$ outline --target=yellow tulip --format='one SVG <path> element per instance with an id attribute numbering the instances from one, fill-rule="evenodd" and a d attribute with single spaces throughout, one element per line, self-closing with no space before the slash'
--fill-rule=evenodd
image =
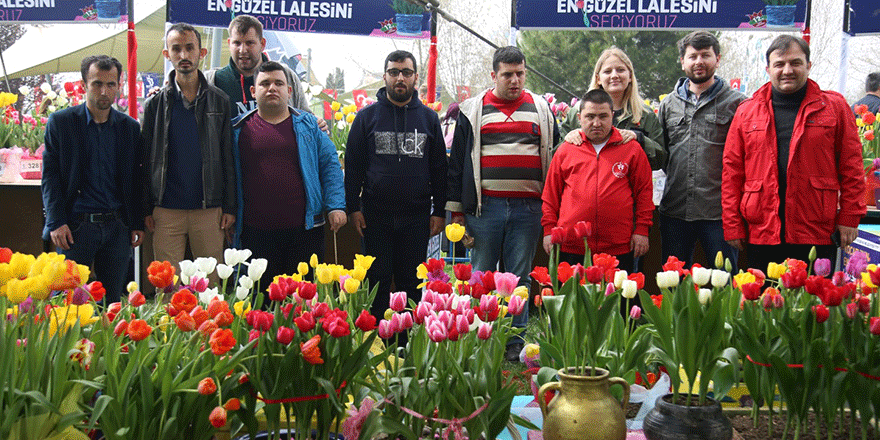
<path id="1" fill-rule="evenodd" d="M 351 276 L 359 281 L 363 281 L 364 280 L 366 276 L 367 270 L 365 269 L 361 266 L 355 266 L 353 270 L 351 270 Z"/>
<path id="2" fill-rule="evenodd" d="M 332 102 L 330 106 L 333 112 L 337 112 L 340 109 L 341 105 L 339 102 L 335 101 L 333 102 Z"/>
<path id="3" fill-rule="evenodd" d="M 328 284 L 334 281 L 333 275 L 333 271 L 325 264 L 319 264 L 315 269 L 315 274 L 319 283 L 322 284 Z"/>
<path id="4" fill-rule="evenodd" d="M 6 285 L 6 292 L 5 296 L 14 304 L 18 304 L 26 300 L 28 296 L 28 292 L 26 288 L 26 280 L 21 280 L 14 278 L 9 281 Z"/>
<path id="5" fill-rule="evenodd" d="M 350 277 L 345 280 L 344 287 L 344 291 L 349 294 L 353 294 L 357 291 L 360 286 L 360 281 L 354 278 Z"/>
<path id="6" fill-rule="evenodd" d="M 300 262 L 297 268 L 299 275 L 303 276 L 309 273 L 309 268 L 308 264 L 304 262 Z"/>
<path id="7" fill-rule="evenodd" d="M 55 334 L 59 330 L 63 332 L 78 323 L 82 327 L 88 326 L 99 320 L 92 305 L 87 303 L 79 306 L 73 305 L 54 308 L 50 311 L 49 322 L 50 326 L 49 331 L 50 336 Z"/>
<path id="8" fill-rule="evenodd" d="M 251 310 L 251 305 L 249 301 L 239 301 L 234 303 L 233 307 L 234 311 L 237 316 L 242 317 Z"/>
<path id="9" fill-rule="evenodd" d="M 538 344 L 530 343 L 525 346 L 525 351 L 526 357 L 530 358 L 534 358 L 538 356 L 540 353 L 540 347 Z"/>
<path id="10" fill-rule="evenodd" d="M 529 298 L 528 287 L 524 286 L 517 286 L 512 293 L 512 295 L 517 295 L 526 300 Z"/>
<path id="11" fill-rule="evenodd" d="M 0 286 L 4 286 L 9 280 L 13 278 L 11 266 L 7 263 L 0 263 Z"/>
<path id="12" fill-rule="evenodd" d="M 787 266 L 783 264 L 779 264 L 771 262 L 768 265 L 766 274 L 769 278 L 774 279 L 779 279 L 787 270 Z"/>
<path id="13" fill-rule="evenodd" d="M 375 260 L 375 257 L 367 255 L 367 256 L 359 254 L 355 254 L 354 265 L 362 267 L 366 270 L 369 270 L 371 266 Z"/>
<path id="14" fill-rule="evenodd" d="M 127 284 L 126 289 L 128 293 L 131 293 L 135 291 L 139 290 L 138 282 L 132 281 Z"/>
<path id="15" fill-rule="evenodd" d="M 334 113 L 334 118 L 336 121 L 340 121 L 342 120 L 344 116 L 342 112 L 338 112 Z"/>
<path id="16" fill-rule="evenodd" d="M 724 265 L 724 257 L 722 252 L 718 251 L 716 254 L 715 261 L 715 268 L 720 269 L 722 269 Z"/>
<path id="17" fill-rule="evenodd" d="M 422 262 L 417 268 L 417 278 L 422 279 L 427 279 L 428 277 L 428 273 L 426 265 Z"/>
<path id="18" fill-rule="evenodd" d="M 355 119 L 355 113 L 349 113 L 346 117 L 346 122 L 349 124 L 353 123 Z"/>
<path id="19" fill-rule="evenodd" d="M 160 319 L 159 320 L 159 327 L 161 328 L 166 326 L 170 321 L 170 319 L 168 315 L 162 315 Z"/>
<path id="20" fill-rule="evenodd" d="M 465 232 L 465 228 L 459 224 L 455 223 L 451 223 L 445 227 L 445 232 L 447 237 L 449 241 L 454 243 L 460 241 L 463 237 Z"/>
<path id="21" fill-rule="evenodd" d="M 384 317 L 385 320 L 391 320 L 395 312 L 392 309 L 388 308 L 384 313 L 383 317 Z"/>
<path id="22" fill-rule="evenodd" d="M 856 119 L 856 123 L 857 127 L 864 127 L 865 125 L 861 117 L 857 117 Z"/>
<path id="23" fill-rule="evenodd" d="M 318 259 L 317 255 L 313 253 L 310 258 L 309 265 L 313 268 L 315 268 L 318 264 Z"/>
<path id="24" fill-rule="evenodd" d="M 733 277 L 737 287 L 746 284 L 751 283 L 757 281 L 754 275 L 748 272 L 743 272 L 734 276 Z"/>
<path id="25" fill-rule="evenodd" d="M 27 277 L 31 269 L 31 266 L 35 263 L 36 259 L 33 255 L 14 253 L 11 258 L 9 264 L 13 279 L 14 277 L 19 279 Z"/>

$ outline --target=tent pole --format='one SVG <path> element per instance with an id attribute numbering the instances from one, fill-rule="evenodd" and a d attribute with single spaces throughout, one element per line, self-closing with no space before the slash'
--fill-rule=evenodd
<path id="1" fill-rule="evenodd" d="M 137 79 L 137 42 L 135 32 L 134 9 L 134 0 L 128 0 L 128 31 L 127 35 L 128 63 L 127 77 L 128 89 L 128 113 L 133 119 L 138 119 Z"/>

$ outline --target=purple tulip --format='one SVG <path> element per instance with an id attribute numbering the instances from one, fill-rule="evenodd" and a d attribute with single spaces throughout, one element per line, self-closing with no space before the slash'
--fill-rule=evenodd
<path id="1" fill-rule="evenodd" d="M 831 264 L 829 259 L 823 258 L 818 258 L 814 263 L 813 269 L 816 274 L 823 277 L 827 277 L 831 271 Z"/>
<path id="2" fill-rule="evenodd" d="M 868 263 L 868 257 L 866 253 L 862 251 L 855 251 L 849 260 L 846 266 L 846 273 L 856 278 L 861 278 L 861 273 L 866 270 Z"/>

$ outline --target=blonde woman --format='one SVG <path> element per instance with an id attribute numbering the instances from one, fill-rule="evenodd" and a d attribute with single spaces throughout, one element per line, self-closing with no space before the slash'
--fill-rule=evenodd
<path id="1" fill-rule="evenodd" d="M 615 125 L 620 131 L 625 141 L 636 139 L 646 153 L 652 170 L 660 170 L 665 164 L 668 156 L 664 146 L 664 141 L 659 120 L 651 108 L 645 105 L 638 89 L 638 83 L 629 57 L 619 48 L 613 46 L 600 53 L 591 78 L 590 90 L 603 89 L 612 97 Z M 574 105 L 567 113 L 560 132 L 569 133 L 564 140 L 577 144 L 581 144 L 577 111 L 578 105 Z"/>

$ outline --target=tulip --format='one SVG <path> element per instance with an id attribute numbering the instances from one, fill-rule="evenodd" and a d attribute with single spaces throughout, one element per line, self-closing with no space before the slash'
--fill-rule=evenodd
<path id="1" fill-rule="evenodd" d="M 241 406 L 240 401 L 238 398 L 230 398 L 223 406 L 224 409 L 228 411 L 235 411 L 239 410 Z"/>
<path id="2" fill-rule="evenodd" d="M 325 363 L 321 356 L 319 345 L 321 339 L 321 335 L 315 335 L 307 341 L 300 344 L 301 351 L 305 360 L 311 364 L 315 365 Z"/>
<path id="3" fill-rule="evenodd" d="M 217 386 L 214 380 L 210 377 L 206 377 L 199 382 L 197 388 L 198 393 L 202 395 L 211 395 L 217 391 Z"/>
<path id="4" fill-rule="evenodd" d="M 447 339 L 448 335 L 448 331 L 441 320 L 437 318 L 429 317 L 426 321 L 426 330 L 430 339 L 434 342 L 438 343 L 443 341 Z"/>
<path id="5" fill-rule="evenodd" d="M 574 225 L 576 235 L 581 239 L 587 238 L 591 236 L 591 222 L 579 221 Z"/>
<path id="6" fill-rule="evenodd" d="M 854 319 L 857 317 L 859 310 L 858 304 L 856 303 L 848 303 L 846 306 L 846 314 L 849 319 Z"/>
<path id="7" fill-rule="evenodd" d="M 740 287 L 742 292 L 744 300 L 754 301 L 760 298 L 762 284 L 755 282 L 743 284 Z"/>
<path id="8" fill-rule="evenodd" d="M 217 264 L 217 260 L 212 257 L 200 257 L 195 259 L 194 264 L 198 269 L 200 271 L 206 274 L 213 272 Z"/>
<path id="9" fill-rule="evenodd" d="M 703 286 L 707 284 L 711 281 L 712 270 L 706 268 L 694 266 L 691 271 L 693 281 L 696 285 Z"/>
<path id="10" fill-rule="evenodd" d="M 828 308 L 822 304 L 812 306 L 812 310 L 816 317 L 816 323 L 823 323 L 829 318 L 830 314 Z"/>
<path id="11" fill-rule="evenodd" d="M 313 268 L 317 267 L 317 266 L 319 263 L 317 255 L 313 253 L 311 256 L 309 261 L 309 265 Z"/>
<path id="12" fill-rule="evenodd" d="M 390 321 L 384 319 L 379 322 L 377 330 L 379 337 L 383 339 L 388 339 L 392 337 L 394 333 L 391 329 Z"/>
<path id="13" fill-rule="evenodd" d="M 460 281 L 469 281 L 472 276 L 472 266 L 469 264 L 455 264 L 453 267 L 453 271 L 456 279 Z"/>
<path id="14" fill-rule="evenodd" d="M 704 305 L 708 304 L 711 299 L 712 295 L 712 291 L 709 289 L 699 289 L 698 295 L 698 299 L 700 303 L 700 304 Z"/>
<path id="15" fill-rule="evenodd" d="M 641 317 L 642 311 L 640 307 L 634 304 L 631 308 L 630 313 L 630 317 L 634 320 L 639 320 Z"/>
<path id="16" fill-rule="evenodd" d="M 227 421 L 227 411 L 221 406 L 216 406 L 211 412 L 209 416 L 209 420 L 212 426 L 216 428 L 221 428 L 226 425 Z"/>
<path id="17" fill-rule="evenodd" d="M 133 341 L 137 342 L 147 338 L 152 331 L 152 327 L 147 324 L 146 321 L 139 319 L 134 319 L 129 323 L 125 332 L 129 337 Z"/>
<path id="18" fill-rule="evenodd" d="M 871 317 L 869 323 L 869 330 L 871 334 L 876 335 L 880 335 L 880 317 Z"/>
<path id="19" fill-rule="evenodd" d="M 525 302 L 522 297 L 517 295 L 514 295 L 510 297 L 508 305 L 508 310 L 511 315 L 518 315 L 522 312 L 524 308 Z"/>
<path id="20" fill-rule="evenodd" d="M 477 334 L 478 338 L 482 340 L 487 340 L 491 337 L 493 329 L 491 324 L 487 323 L 484 323 L 479 326 Z"/>
<path id="21" fill-rule="evenodd" d="M 468 332 L 470 324 L 467 317 L 463 315 L 457 315 L 455 318 L 455 328 L 459 334 L 464 334 Z"/>
<path id="22" fill-rule="evenodd" d="M 204 304 L 209 304 L 215 299 L 221 299 L 220 294 L 219 296 L 218 288 L 214 287 L 216 288 L 207 289 L 199 294 L 199 300 Z"/>
<path id="23" fill-rule="evenodd" d="M 638 291 L 638 286 L 636 281 L 627 279 L 622 282 L 622 295 L 624 298 L 631 299 L 635 298 Z"/>
<path id="24" fill-rule="evenodd" d="M 717 269 L 713 269 L 711 277 L 711 283 L 713 287 L 717 288 L 721 288 L 727 285 L 728 281 L 730 277 L 730 273 L 729 272 Z"/>
<path id="25" fill-rule="evenodd" d="M 217 264 L 216 269 L 218 277 L 222 280 L 226 280 L 232 275 L 233 271 L 232 267 L 225 264 Z"/>
<path id="26" fill-rule="evenodd" d="M 185 332 L 193 331 L 196 328 L 195 321 L 189 313 L 184 311 L 180 311 L 174 318 L 175 323 L 177 327 L 181 330 Z"/>
<path id="27" fill-rule="evenodd" d="M 560 227 L 553 227 L 551 230 L 551 243 L 557 245 L 563 243 L 565 240 L 566 233 L 564 228 Z"/>
<path id="28" fill-rule="evenodd" d="M 143 294 L 138 291 L 136 291 L 129 294 L 128 299 L 129 303 L 134 307 L 138 307 L 145 304 L 146 300 Z"/>
<path id="29" fill-rule="evenodd" d="M 846 284 L 847 282 L 847 275 L 845 272 L 841 271 L 836 271 L 832 277 L 832 283 L 836 286 L 842 286 Z"/>
<path id="30" fill-rule="evenodd" d="M 285 345 L 289 345 L 292 341 L 295 335 L 295 331 L 291 328 L 280 326 L 277 331 L 276 335 L 276 339 L 280 344 Z"/>
<path id="31" fill-rule="evenodd" d="M 253 279 L 249 276 L 241 276 L 238 281 L 240 286 L 245 288 L 249 290 L 253 287 L 254 283 Z"/>
<path id="32" fill-rule="evenodd" d="M 597 284 L 601 283 L 604 275 L 603 269 L 596 265 L 585 268 L 584 273 L 585 278 L 589 283 L 593 284 Z"/>
<path id="33" fill-rule="evenodd" d="M 678 271 L 670 270 L 671 271 L 658 272 L 656 278 L 657 285 L 661 288 L 670 288 L 674 287 L 678 285 L 680 280 Z"/>
<path id="34" fill-rule="evenodd" d="M 445 232 L 447 237 L 449 241 L 455 243 L 461 241 L 465 233 L 465 227 L 457 223 L 449 223 L 445 228 Z"/>
<path id="35" fill-rule="evenodd" d="M 869 296 L 859 296 L 856 300 L 860 312 L 867 315 L 870 311 L 871 304 Z"/>
<path id="36" fill-rule="evenodd" d="M 352 294 L 356 293 L 360 286 L 360 281 L 354 278 L 350 277 L 344 281 L 343 289 L 345 293 Z"/>
<path id="37" fill-rule="evenodd" d="M 519 277 L 511 273 L 494 272 L 494 279 L 497 292 L 503 296 L 510 296 L 516 287 L 519 281 Z"/>
<path id="38" fill-rule="evenodd" d="M 725 260 L 722 251 L 718 251 L 716 254 L 714 263 L 716 269 L 722 269 L 724 266 Z"/>
<path id="39" fill-rule="evenodd" d="M 825 258 L 820 258 L 815 260 L 813 268 L 815 273 L 820 276 L 825 277 L 830 274 L 831 270 L 830 260 Z"/>
<path id="40" fill-rule="evenodd" d="M 261 278 L 267 267 L 268 262 L 267 259 L 261 258 L 254 258 L 250 263 L 248 269 L 248 276 L 253 280 L 258 280 Z"/>
<path id="41" fill-rule="evenodd" d="M 622 288 L 622 284 L 624 280 L 626 280 L 628 275 L 626 271 L 624 270 L 619 270 L 615 272 L 614 277 L 614 287 L 618 288 L 618 289 Z"/>
<path id="42" fill-rule="evenodd" d="M 397 292 L 391 293 L 389 304 L 390 304 L 390 309 L 396 312 L 400 312 L 406 307 L 407 303 L 407 292 Z"/>

